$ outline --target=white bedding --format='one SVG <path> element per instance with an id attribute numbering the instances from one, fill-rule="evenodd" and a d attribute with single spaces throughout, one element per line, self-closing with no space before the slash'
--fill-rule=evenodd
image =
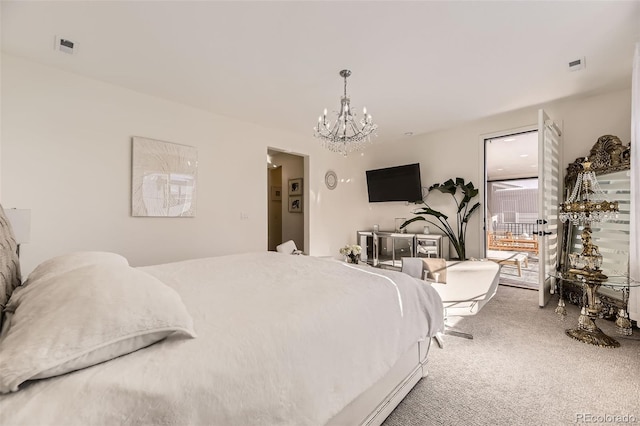
<path id="1" fill-rule="evenodd" d="M 169 338 L 149 347 L 105 363 L 59 377 L 25 383 L 18 392 L 0 396 L 0 424 L 59 425 L 170 424 L 191 425 L 322 425 L 383 376 L 409 347 L 420 339 L 443 330 L 442 303 L 438 295 L 430 286 L 401 273 L 305 256 L 290 256 L 268 252 L 261 252 L 188 261 L 140 268 L 177 290 L 193 319 L 198 338 L 189 340 Z"/>

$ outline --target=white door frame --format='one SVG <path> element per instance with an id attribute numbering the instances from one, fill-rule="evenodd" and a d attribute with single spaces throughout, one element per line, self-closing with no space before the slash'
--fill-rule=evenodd
<path id="1" fill-rule="evenodd" d="M 546 271 L 557 266 L 559 247 L 559 237 L 558 232 L 559 228 L 558 211 L 563 189 L 560 169 L 562 162 L 562 123 L 558 124 L 541 108 L 538 112 L 539 146 L 538 162 L 539 190 L 538 244 L 539 250 L 539 307 L 543 307 L 548 303 L 551 294 L 555 293 L 555 278 L 549 277 Z"/>
<path id="2" fill-rule="evenodd" d="M 309 155 L 292 151 L 288 149 L 285 149 L 272 146 L 267 146 L 266 155 L 269 155 L 269 152 L 284 154 L 302 158 L 303 194 L 303 210 L 302 214 L 303 220 L 303 231 L 304 247 L 297 247 L 306 253 L 310 253 L 310 209 L 308 200 L 310 200 L 309 178 L 310 170 L 310 160 Z M 282 181 L 282 201 L 283 209 L 287 206 L 288 198 L 288 194 L 286 190 L 287 182 Z M 268 232 L 268 224 L 267 222 L 266 247 L 268 248 L 269 237 Z M 266 196 L 268 204 L 270 189 L 267 184 Z M 268 209 L 265 219 L 268 222 Z"/>
<path id="3" fill-rule="evenodd" d="M 486 187 L 487 181 L 486 158 L 486 152 L 485 148 L 486 144 L 486 140 L 510 136 L 510 135 L 530 132 L 539 130 L 537 124 L 532 124 L 526 126 L 489 133 L 480 135 L 479 144 L 479 151 L 482 155 L 479 155 L 479 169 L 482 174 L 480 178 L 482 185 L 479 185 L 482 206 L 482 221 L 479 232 L 480 231 L 479 240 L 482 244 L 481 256 L 487 258 L 487 232 L 486 234 L 487 224 L 486 210 L 487 200 Z"/>

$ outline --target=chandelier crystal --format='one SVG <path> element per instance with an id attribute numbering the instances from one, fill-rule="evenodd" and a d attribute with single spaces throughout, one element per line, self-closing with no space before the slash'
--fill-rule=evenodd
<path id="1" fill-rule="evenodd" d="M 345 156 L 350 152 L 356 151 L 362 149 L 367 143 L 371 142 L 371 135 L 376 136 L 375 132 L 377 125 L 372 123 L 372 116 L 367 113 L 366 106 L 363 110 L 363 115 L 361 119 L 357 120 L 356 115 L 352 110 L 350 103 L 350 99 L 347 95 L 347 78 L 351 75 L 351 71 L 346 69 L 340 71 L 339 75 L 344 78 L 344 94 L 341 98 L 340 109 L 336 114 L 336 118 L 333 122 L 327 118 L 327 110 L 325 107 L 323 115 L 319 117 L 317 126 L 314 129 L 314 136 L 320 139 L 324 147 L 331 151 L 341 153 Z"/>
<path id="2" fill-rule="evenodd" d="M 586 160 L 582 165 L 583 169 L 577 176 L 576 182 L 570 195 L 566 201 L 560 204 L 560 208 L 559 217 L 562 222 L 570 221 L 573 225 L 586 224 L 605 221 L 619 212 L 618 201 L 609 201 L 605 200 L 605 195 L 598 183 L 595 172 L 590 169 L 592 163 Z"/>

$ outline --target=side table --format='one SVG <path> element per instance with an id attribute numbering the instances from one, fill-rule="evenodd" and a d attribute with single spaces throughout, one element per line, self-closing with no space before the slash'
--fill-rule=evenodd
<path id="1" fill-rule="evenodd" d="M 566 281 L 581 285 L 583 293 L 581 312 L 578 319 L 578 327 L 565 330 L 567 335 L 582 342 L 596 345 L 602 347 L 615 348 L 621 346 L 617 340 L 605 334 L 595 323 L 601 309 L 597 296 L 598 289 L 603 286 L 622 291 L 627 301 L 630 287 L 640 286 L 639 282 L 627 276 L 610 276 L 605 280 L 592 279 L 587 275 L 554 271 L 547 274 L 558 280 L 560 299 L 555 313 L 566 314 L 565 304 L 562 295 L 562 283 Z M 621 309 L 616 322 L 617 326 L 630 331 L 632 327 L 625 309 Z"/>

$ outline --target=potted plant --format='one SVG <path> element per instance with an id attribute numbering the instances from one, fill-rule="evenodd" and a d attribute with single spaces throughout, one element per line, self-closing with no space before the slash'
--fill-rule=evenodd
<path id="1" fill-rule="evenodd" d="M 450 179 L 441 184 L 434 184 L 428 190 L 427 196 L 422 200 L 415 203 L 425 205 L 411 212 L 419 216 L 406 221 L 401 225 L 401 229 L 416 221 L 426 221 L 432 224 L 442 231 L 450 240 L 454 248 L 459 259 L 463 260 L 466 259 L 466 233 L 468 222 L 470 217 L 479 207 L 481 203 L 470 204 L 471 200 L 478 195 L 479 191 L 474 186 L 472 182 L 465 183 L 464 179 L 459 177 L 454 180 Z M 457 207 L 456 220 L 456 229 L 454 230 L 448 221 L 448 216 L 440 212 L 433 209 L 427 204 L 426 200 L 434 189 L 442 193 L 451 195 Z M 438 222 L 427 219 L 426 216 L 433 216 Z"/>

